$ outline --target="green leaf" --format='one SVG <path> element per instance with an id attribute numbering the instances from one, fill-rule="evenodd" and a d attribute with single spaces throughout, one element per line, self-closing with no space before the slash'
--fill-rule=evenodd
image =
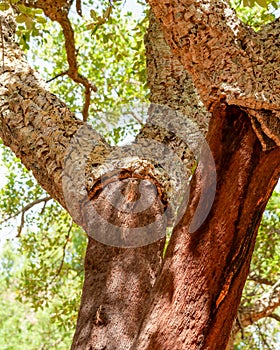
<path id="1" fill-rule="evenodd" d="M 268 5 L 266 0 L 255 0 L 257 4 L 258 4 L 262 7 L 265 8 L 267 8 L 267 4 Z"/>
<path id="2" fill-rule="evenodd" d="M 40 16 L 36 16 L 36 18 L 35 18 L 38 23 L 45 24 L 47 21 L 45 17 Z"/>
<path id="3" fill-rule="evenodd" d="M 29 30 L 31 30 L 34 24 L 34 22 L 32 18 L 28 16 L 27 17 L 25 23 L 26 24 L 26 28 Z"/>
<path id="4" fill-rule="evenodd" d="M 277 10 L 279 8 L 279 4 L 275 1 L 272 1 L 271 4 L 274 8 L 275 9 Z"/>
<path id="5" fill-rule="evenodd" d="M 98 16 L 95 10 L 91 9 L 90 11 L 90 15 L 92 19 L 97 20 Z"/>
<path id="6" fill-rule="evenodd" d="M 105 18 L 109 18 L 111 14 L 112 10 L 112 6 L 109 6 L 105 11 L 103 16 L 104 20 Z"/>
<path id="7" fill-rule="evenodd" d="M 255 0 L 243 0 L 243 3 L 244 7 L 253 7 L 254 5 Z"/>
<path id="8" fill-rule="evenodd" d="M 17 16 L 15 20 L 16 20 L 17 23 L 25 23 L 27 19 L 27 16 L 25 14 L 21 14 Z"/>
<path id="9" fill-rule="evenodd" d="M 6 3 L 0 3 L 0 11 L 5 11 L 9 9 L 10 7 L 10 5 Z"/>
<path id="10" fill-rule="evenodd" d="M 17 7 L 21 13 L 26 14 L 30 14 L 30 13 L 32 10 L 21 4 L 18 4 Z"/>

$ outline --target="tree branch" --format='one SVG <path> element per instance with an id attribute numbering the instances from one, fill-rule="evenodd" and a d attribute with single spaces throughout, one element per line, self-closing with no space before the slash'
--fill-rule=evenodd
<path id="1" fill-rule="evenodd" d="M 255 302 L 253 307 L 239 307 L 239 316 L 240 324 L 243 328 L 253 324 L 259 320 L 265 317 L 270 317 L 273 313 L 280 305 L 280 281 L 274 284 L 270 291 L 262 296 L 262 298 Z M 240 330 L 240 326 L 236 322 L 234 329 L 235 334 Z"/>
<path id="2" fill-rule="evenodd" d="M 85 100 L 82 113 L 83 115 L 83 120 L 87 121 L 88 117 L 91 95 L 91 91 L 97 92 L 96 86 L 91 83 L 86 77 L 79 73 L 79 69 L 77 59 L 77 51 L 75 46 L 75 42 L 74 33 L 71 23 L 68 17 L 68 12 L 70 8 L 70 2 L 66 0 L 65 1 L 61 0 L 59 7 L 57 3 L 54 7 L 53 1 L 47 0 L 39 0 L 37 1 L 23 1 L 24 5 L 27 6 L 42 9 L 47 17 L 48 17 L 53 21 L 57 21 L 61 25 L 63 33 L 65 40 L 65 46 L 67 55 L 67 59 L 69 67 L 66 73 L 73 81 L 84 86 L 85 92 L 84 91 Z M 81 2 L 77 1 L 77 11 L 81 16 L 81 8 L 80 3 Z"/>
<path id="3" fill-rule="evenodd" d="M 274 284 L 271 280 L 264 278 L 262 278 L 256 275 L 251 273 L 250 275 L 249 273 L 248 280 L 249 280 L 262 284 L 273 286 Z"/>
<path id="4" fill-rule="evenodd" d="M 165 35 L 169 44 L 184 66 L 191 74 L 194 82 L 208 110 L 212 110 L 224 100 L 230 105 L 238 105 L 249 114 L 255 131 L 265 150 L 280 146 L 280 118 L 279 69 L 280 59 L 278 54 L 276 54 L 280 39 L 275 35 L 276 43 L 271 40 L 262 40 L 262 36 L 255 33 L 240 22 L 226 1 L 217 1 L 209 0 L 199 1 L 193 0 L 189 1 L 179 0 L 150 0 L 149 2 L 155 14 L 162 24 Z"/>
<path id="5" fill-rule="evenodd" d="M 154 14 L 150 10 L 149 19 L 149 25 L 145 38 L 145 42 L 147 62 L 147 74 L 149 87 L 151 92 L 150 97 L 151 105 L 148 112 L 149 116 L 136 138 L 136 142 L 143 140 L 155 140 L 168 147 L 179 158 L 184 170 L 185 185 L 189 185 L 188 184 L 204 143 L 207 130 L 210 118 L 210 114 L 205 108 L 193 84 L 191 77 L 175 55 L 172 52 L 165 39 L 159 23 Z M 179 204 L 170 200 L 172 212 L 175 212 Z M 173 218 L 170 218 L 169 223 L 172 227 Z M 181 191 L 185 192 L 185 188 Z"/>
<path id="6" fill-rule="evenodd" d="M 277 314 L 273 313 L 268 316 L 268 317 L 272 318 L 279 322 L 280 322 L 280 316 Z"/>
<path id="7" fill-rule="evenodd" d="M 1 225 L 5 222 L 9 221 L 11 219 L 17 217 L 20 213 L 21 215 L 21 221 L 22 223 L 20 227 L 22 228 L 22 227 L 24 223 L 24 218 L 23 218 L 25 213 L 36 205 L 41 203 L 44 202 L 45 204 L 50 200 L 53 198 L 49 196 L 46 197 L 37 199 L 28 204 L 21 209 L 16 212 L 15 214 L 11 215 L 7 218 L 1 221 L 0 224 Z M 20 234 L 21 230 L 19 230 L 19 232 L 18 237 Z"/>
<path id="8" fill-rule="evenodd" d="M 52 78 L 46 81 L 46 83 L 50 83 L 51 82 L 59 77 L 63 76 L 68 74 L 68 70 L 64 72 L 58 74 Z"/>
<path id="9" fill-rule="evenodd" d="M 113 148 L 95 131 L 88 125 L 77 119 L 60 100 L 46 90 L 42 81 L 38 80 L 33 71 L 23 57 L 21 52 L 11 39 L 13 35 L 13 29 L 8 23 L 6 18 L 2 18 L 5 44 L 5 68 L 1 75 L 0 134 L 5 144 L 9 146 L 22 161 L 28 169 L 32 170 L 35 177 L 45 190 L 64 207 L 69 211 L 75 222 L 83 227 L 90 235 L 93 231 L 91 220 L 98 214 L 93 214 L 94 209 L 90 203 L 101 193 L 102 188 L 110 183 L 115 183 L 111 187 L 112 191 L 117 191 L 123 180 L 135 177 L 139 179 L 146 179 L 153 184 L 148 192 L 153 192 L 155 187 L 159 195 L 158 199 L 163 203 L 163 209 L 167 207 L 169 201 L 176 197 L 177 188 L 171 184 L 172 179 L 169 172 L 158 166 L 158 159 L 150 156 L 157 151 L 157 146 L 143 140 L 135 145 L 130 145 L 123 148 L 117 147 Z M 173 166 L 173 161 L 169 156 L 167 160 L 175 175 L 176 170 Z M 127 220 L 136 220 L 135 216 L 127 213 Z M 122 184 L 129 187 L 130 179 Z M 120 231 L 125 228 L 117 226 Z M 139 239 L 144 240 L 139 234 Z M 163 154 L 159 154 L 160 160 Z"/>
<path id="10" fill-rule="evenodd" d="M 61 259 L 60 264 L 55 275 L 54 275 L 48 283 L 48 285 L 51 285 L 56 278 L 59 277 L 60 274 L 62 270 L 64 263 L 64 262 L 66 251 L 67 244 L 69 243 L 69 239 L 71 232 L 71 231 L 73 227 L 73 221 L 72 219 L 67 233 L 65 237 L 65 241 L 63 246 L 62 249 L 62 255 Z"/>
<path id="11" fill-rule="evenodd" d="M 268 343 L 265 337 L 261 328 L 257 322 L 256 324 L 260 338 L 261 338 L 262 342 L 265 347 L 265 349 L 269 350 L 273 350 Z"/>
<path id="12" fill-rule="evenodd" d="M 76 10 L 79 15 L 82 16 L 82 9 L 81 0 L 76 0 Z"/>

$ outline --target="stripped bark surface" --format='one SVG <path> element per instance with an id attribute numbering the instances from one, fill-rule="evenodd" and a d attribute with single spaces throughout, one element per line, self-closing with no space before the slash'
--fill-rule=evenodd
<path id="1" fill-rule="evenodd" d="M 207 219 L 196 229 L 200 216 L 208 205 L 207 190 L 213 186 L 211 175 L 213 170 L 209 166 L 207 157 L 202 158 L 192 182 L 190 204 L 182 220 L 175 228 L 167 250 L 162 271 L 152 292 L 152 301 L 140 330 L 138 339 L 131 349 L 220 349 L 225 349 L 230 335 L 232 325 L 237 313 L 242 291 L 248 272 L 258 226 L 266 203 L 279 177 L 279 148 L 265 152 L 261 150 L 261 146 L 250 124 L 249 117 L 238 108 L 225 106 L 215 111 L 210 123 L 210 128 L 207 139 L 215 159 L 217 175 L 217 186 L 215 200 Z"/>

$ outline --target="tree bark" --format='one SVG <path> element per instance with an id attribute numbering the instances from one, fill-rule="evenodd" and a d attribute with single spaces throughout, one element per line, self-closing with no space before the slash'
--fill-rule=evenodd
<path id="1" fill-rule="evenodd" d="M 151 303 L 139 333 L 139 338 L 131 349 L 213 349 L 222 350 L 226 347 L 248 272 L 258 227 L 262 213 L 279 176 L 280 167 L 279 160 L 280 152 L 279 148 L 264 152 L 251 126 L 249 117 L 237 107 L 222 105 L 215 111 L 210 123 L 210 128 L 207 139 L 215 160 L 217 175 L 217 186 L 215 199 L 209 215 L 204 222 L 200 222 L 201 215 L 208 204 L 207 191 L 212 185 L 212 175 L 213 169 L 209 168 L 209 159 L 202 157 L 192 183 L 190 204 L 182 220 L 175 228 L 168 247 L 162 271 L 152 292 Z"/>
<path id="2" fill-rule="evenodd" d="M 136 329 L 130 325 L 130 319 L 136 320 L 139 324 L 156 277 L 160 271 L 162 258 L 160 253 L 163 247 L 163 242 L 159 244 L 160 249 L 156 250 L 151 246 L 137 249 L 130 258 L 134 262 L 118 260 L 118 268 L 127 265 L 120 274 L 118 270 L 111 270 L 106 285 L 106 291 L 104 291 L 103 286 L 93 282 L 97 277 L 97 273 L 104 273 L 102 267 L 112 263 L 103 256 L 97 258 L 94 247 L 94 242 L 90 239 L 85 262 L 85 280 L 81 304 L 75 337 L 73 342 L 72 349 L 85 349 L 89 348 L 96 349 L 106 347 L 106 349 L 129 349 L 137 333 Z M 151 16 L 149 30 L 146 40 L 148 65 L 147 69 L 151 91 L 151 100 L 154 104 L 150 110 L 150 116 L 137 137 L 137 141 L 152 139 L 167 145 L 176 153 L 184 165 L 184 175 L 186 179 L 190 176 L 193 163 L 196 159 L 184 139 L 177 136 L 180 132 L 178 125 L 189 127 L 188 120 L 196 121 L 196 132 L 200 134 L 196 137 L 192 134 L 188 141 L 199 139 L 204 135 L 208 125 L 209 115 L 202 104 L 189 76 L 180 63 L 172 54 L 152 13 Z M 141 286 L 151 272 L 153 277 L 150 281 L 150 285 L 142 295 L 142 302 L 134 309 L 133 305 L 135 298 L 139 293 L 136 287 Z M 146 261 L 140 257 L 144 255 L 150 256 L 150 261 L 155 263 L 148 266 Z M 97 315 L 100 309 L 101 316 L 107 321 L 97 321 Z M 169 127 L 166 127 L 165 119 L 162 118 L 163 114 L 168 115 Z M 122 294 L 121 300 L 115 288 L 117 283 Z M 126 273 L 134 275 L 135 280 L 127 277 Z M 159 119 L 153 110 L 159 108 Z M 112 275 L 117 276 L 117 282 L 113 281 Z M 91 266 L 99 266 L 98 272 Z M 175 115 L 174 111 L 180 111 L 179 115 Z M 142 228 L 141 234 L 144 234 L 145 228 Z M 160 82 L 169 81 L 166 85 Z M 97 297 L 96 289 L 100 289 Z M 112 248 L 116 252 L 121 250 Z M 146 265 L 141 268 L 142 262 Z M 138 298 L 135 303 L 139 303 Z M 139 272 L 135 273 L 136 268 Z"/>
<path id="3" fill-rule="evenodd" d="M 82 226 L 89 234 L 102 235 L 110 234 L 106 220 L 107 211 L 112 212 L 110 206 L 104 207 L 100 196 L 91 194 L 102 173 L 95 172 L 113 150 L 102 137 L 84 123 L 77 119 L 57 97 L 47 91 L 43 82 L 39 80 L 24 58 L 22 53 L 14 42 L 14 25 L 12 17 L 7 16 L 1 20 L 4 46 L 4 67 L 2 67 L 0 85 L 0 135 L 5 145 L 9 146 L 22 161 L 25 166 L 32 171 L 35 177 L 46 191 L 70 212 L 76 222 Z M 139 319 L 145 299 L 154 283 L 155 278 L 161 266 L 161 254 L 164 244 L 165 226 L 164 217 L 162 217 L 163 205 L 159 196 L 155 196 L 155 186 L 148 187 L 141 193 L 144 198 L 155 197 L 151 212 L 147 214 L 145 219 L 154 221 L 153 229 L 158 236 L 155 243 L 146 248 L 129 249 L 106 246 L 90 238 L 85 263 L 86 279 L 77 329 L 73 345 L 74 349 L 83 349 L 95 346 L 102 348 L 105 340 L 111 349 L 129 348 L 139 326 Z M 109 174 L 109 183 L 102 182 L 106 188 L 110 187 L 109 195 L 113 196 L 119 193 L 120 185 L 125 193 L 130 187 L 130 181 L 134 181 L 133 170 L 137 171 L 142 159 L 138 159 L 135 164 L 131 161 L 128 176 L 118 182 Z M 123 234 L 133 228 L 133 220 L 137 220 L 128 212 L 125 216 L 129 224 L 122 222 L 112 223 L 111 230 L 125 240 Z M 138 175 L 137 179 L 147 178 L 152 165 L 147 162 L 150 170 Z M 103 212 L 100 216 L 91 203 L 96 203 L 96 207 L 103 205 Z M 90 215 L 94 211 L 97 221 L 93 222 Z M 115 221 L 119 220 L 121 212 L 116 216 L 113 211 Z M 90 334 L 96 331 L 92 341 Z M 129 193 L 123 197 L 125 201 Z M 110 184 L 111 177 L 114 181 Z M 126 303 L 122 303 L 125 297 Z"/>
<path id="4" fill-rule="evenodd" d="M 107 246 L 103 246 L 99 243 L 89 238 L 85 261 L 85 278 L 80 308 L 75 335 L 71 349 L 80 350 L 85 350 L 106 349 L 111 350 L 118 349 L 125 350 L 130 348 L 136 336 L 141 318 L 146 306 L 146 303 L 155 280 L 160 270 L 162 259 L 161 252 L 164 246 L 164 240 L 150 245 L 133 249 L 116 248 Z"/>
<path id="5" fill-rule="evenodd" d="M 202 100 L 210 111 L 223 99 L 230 105 L 237 105 L 244 109 L 249 116 L 255 131 L 262 144 L 263 149 L 270 149 L 276 146 L 280 146 L 279 74 L 278 72 L 280 61 L 278 52 L 280 23 L 279 19 L 263 28 L 260 32 L 254 33 L 252 29 L 243 25 L 229 5 L 228 1 L 217 1 L 210 0 L 200 1 L 192 0 L 188 1 L 182 0 L 150 0 L 149 2 L 156 16 L 161 23 L 166 38 L 174 53 L 179 59 L 183 66 L 190 72 L 196 87 Z"/>

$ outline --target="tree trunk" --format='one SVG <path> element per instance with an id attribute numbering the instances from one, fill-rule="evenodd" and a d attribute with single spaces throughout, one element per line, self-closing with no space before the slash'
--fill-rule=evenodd
<path id="1" fill-rule="evenodd" d="M 215 112 L 210 124 L 210 128 L 207 139 L 215 160 L 217 176 L 217 184 L 215 200 L 207 218 L 204 222 L 200 219 L 208 205 L 208 189 L 215 185 L 212 181 L 214 168 L 209 167 L 209 159 L 202 155 L 198 168 L 192 181 L 190 204 L 182 220 L 175 228 L 168 247 L 162 271 L 152 292 L 151 302 L 137 340 L 131 349 L 189 349 L 206 349 L 225 350 L 248 272 L 258 227 L 264 208 L 279 177 L 280 165 L 280 148 L 264 152 L 253 130 L 248 116 L 237 107 L 222 105 Z"/>
<path id="2" fill-rule="evenodd" d="M 280 18 L 265 26 L 257 33 L 242 23 L 237 17 L 227 1 L 213 0 L 198 1 L 194 0 L 148 0 L 161 25 L 166 39 L 172 49 L 174 54 L 185 68 L 189 71 L 200 96 L 208 110 L 212 111 L 221 100 L 225 100 L 230 105 L 237 105 L 249 115 L 253 128 L 265 150 L 280 146 L 280 117 L 279 70 L 280 60 L 278 52 L 280 41 L 279 35 L 280 27 Z"/>
<path id="3" fill-rule="evenodd" d="M 111 249 L 120 256 L 114 268 L 108 270 L 108 266 L 112 264 L 111 258 L 115 253 L 108 254 L 109 259 L 97 256 L 95 247 L 97 243 L 90 239 L 85 261 L 85 280 L 76 332 L 71 350 L 85 349 L 129 349 L 134 341 L 147 302 L 156 277 L 160 271 L 162 259 L 161 254 L 163 246 L 163 241 L 154 247 L 150 245 L 130 251 L 128 261 L 122 257 L 124 251 L 115 248 L 103 247 L 107 251 Z M 179 136 L 178 123 L 189 128 L 188 120 L 196 121 L 196 131 L 200 131 L 199 137 L 204 134 L 208 124 L 209 116 L 194 89 L 190 76 L 172 54 L 155 19 L 151 14 L 149 30 L 146 40 L 148 65 L 147 69 L 151 91 L 151 101 L 157 105 L 152 106 L 150 116 L 137 137 L 137 141 L 151 139 L 167 145 L 176 153 L 184 165 L 184 175 L 186 179 L 190 176 L 195 159 L 188 145 Z M 106 285 L 106 291 L 104 291 L 104 281 L 98 280 L 98 275 L 107 270 Z M 146 280 L 150 275 L 150 282 L 145 284 L 145 291 L 141 293 L 138 289 Z M 170 115 L 168 129 L 162 114 Z M 160 108 L 159 119 L 153 109 Z M 174 114 L 175 109 L 180 112 L 179 117 Z M 107 321 L 97 321 L 100 311 L 100 318 Z M 166 85 L 160 83 L 163 81 L 169 81 Z M 145 228 L 143 226 L 141 234 L 144 235 Z M 135 297 L 141 295 L 141 302 Z M 119 292 L 114 287 L 118 285 Z M 129 277 L 133 273 L 134 279 Z M 144 260 L 142 256 L 148 256 Z M 95 265 L 99 268 L 91 268 Z M 193 142 L 195 137 L 192 133 Z M 123 270 L 121 274 L 119 268 Z M 148 259 L 151 263 L 147 264 Z"/>
<path id="4" fill-rule="evenodd" d="M 95 170 L 113 150 L 98 133 L 76 118 L 58 98 L 46 90 L 43 82 L 39 80 L 24 58 L 22 53 L 13 41 L 14 25 L 12 17 L 1 17 L 3 39 L 5 56 L 0 83 L 0 95 L 1 99 L 0 112 L 0 135 L 5 145 L 9 146 L 22 161 L 26 167 L 32 171 L 35 177 L 46 191 L 70 212 L 76 222 L 82 226 L 90 235 L 105 237 L 109 234 L 115 234 L 114 239 L 127 239 L 124 235 L 133 229 L 134 217 L 128 212 L 125 216 L 129 223 L 120 221 L 121 210 L 116 215 L 109 205 L 104 207 L 104 202 L 99 197 L 93 201 L 91 192 L 100 177 Z M 152 236 L 156 234 L 156 242 L 144 247 L 134 249 L 116 248 L 105 245 L 90 238 L 85 263 L 85 283 L 77 329 L 72 349 L 103 348 L 105 342 L 110 349 L 126 349 L 130 347 L 139 326 L 139 320 L 144 306 L 144 302 L 152 287 L 161 265 L 165 231 L 164 216 L 160 215 L 159 219 L 154 221 Z M 108 195 L 117 196 L 121 184 L 123 190 L 129 189 L 129 176 L 119 181 L 113 181 L 112 184 L 103 182 L 112 192 Z M 145 220 L 157 217 L 163 210 L 163 204 L 157 195 Z M 154 195 L 155 186 L 147 187 L 142 193 L 144 201 Z M 114 219 L 110 227 L 105 219 L 108 213 L 112 213 Z M 103 208 L 101 214 L 90 203 Z M 129 175 L 133 177 L 133 163 L 131 163 Z M 143 178 L 147 178 L 148 170 L 142 177 Z M 92 212 L 97 221 L 93 222 Z M 93 339 L 89 336 L 95 332 Z M 112 232 L 106 231 L 109 226 Z M 137 179 L 142 178 L 138 173 Z M 150 233 L 151 226 L 146 235 Z"/>

